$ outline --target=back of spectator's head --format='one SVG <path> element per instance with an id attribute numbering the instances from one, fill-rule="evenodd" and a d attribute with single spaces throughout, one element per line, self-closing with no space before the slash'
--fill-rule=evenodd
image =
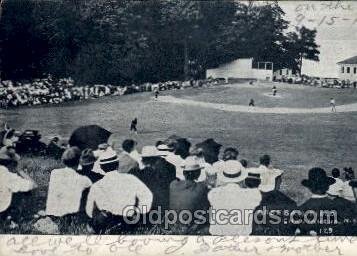
<path id="1" fill-rule="evenodd" d="M 245 159 L 241 159 L 240 162 L 244 168 L 247 168 L 248 166 L 248 161 Z"/>
<path id="2" fill-rule="evenodd" d="M 258 188 L 261 183 L 261 179 L 260 174 L 254 173 L 252 173 L 248 172 L 248 175 L 244 181 L 245 184 L 247 188 Z"/>
<path id="3" fill-rule="evenodd" d="M 123 141 L 122 145 L 122 149 L 128 153 L 132 152 L 134 149 L 136 145 L 136 142 L 133 140 L 131 139 L 127 139 Z"/>
<path id="4" fill-rule="evenodd" d="M 352 167 L 344 167 L 345 177 L 346 180 L 351 180 L 355 178 L 355 175 L 353 170 Z"/>
<path id="5" fill-rule="evenodd" d="M 77 169 L 75 168 L 77 168 L 79 164 L 79 160 L 81 155 L 81 152 L 79 148 L 77 147 L 71 147 L 67 149 L 66 149 L 63 154 L 62 157 L 62 162 L 68 167 Z"/>
<path id="6" fill-rule="evenodd" d="M 229 147 L 225 149 L 223 155 L 223 159 L 224 161 L 231 160 L 237 160 L 239 153 L 239 152 L 236 148 L 230 147 Z"/>
<path id="7" fill-rule="evenodd" d="M 268 167 L 270 165 L 271 159 L 269 155 L 266 154 L 261 157 L 260 158 L 260 164 L 265 166 Z"/>
<path id="8" fill-rule="evenodd" d="M 201 173 L 201 169 L 197 169 L 199 170 L 187 171 L 183 171 L 183 174 L 185 178 L 185 180 L 189 180 L 192 181 L 196 180 L 200 177 Z"/>
<path id="9" fill-rule="evenodd" d="M 100 166 L 103 171 L 107 172 L 114 171 L 118 170 L 119 166 L 119 160 L 117 154 L 113 149 L 109 148 L 106 150 L 100 155 L 99 160 Z"/>
<path id="10" fill-rule="evenodd" d="M 86 171 L 90 171 L 92 170 L 94 165 L 96 161 L 96 159 L 92 150 L 90 149 L 85 149 L 84 151 L 83 149 L 81 156 L 80 155 L 80 160 L 79 162 L 82 167 L 83 170 Z"/>
<path id="11" fill-rule="evenodd" d="M 341 177 L 340 176 L 340 170 L 337 168 L 333 168 L 331 173 L 332 175 L 332 177 L 337 178 Z"/>

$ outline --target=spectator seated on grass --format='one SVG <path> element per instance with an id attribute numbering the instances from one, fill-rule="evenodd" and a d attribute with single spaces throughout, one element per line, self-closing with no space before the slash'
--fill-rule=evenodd
<path id="1" fill-rule="evenodd" d="M 82 175 L 87 177 L 94 183 L 99 180 L 104 176 L 100 174 L 99 173 L 93 172 L 93 168 L 96 161 L 97 161 L 92 150 L 93 149 L 87 149 L 83 150 L 80 157 L 79 164 L 77 172 Z"/>
<path id="2" fill-rule="evenodd" d="M 318 217 L 316 218 L 310 215 L 309 222 L 303 221 L 298 227 L 298 233 L 302 235 L 340 235 L 349 234 L 350 232 L 347 228 L 351 228 L 351 224 L 346 226 L 345 222 L 350 212 L 344 212 L 350 208 L 354 208 L 356 207 L 346 200 L 342 200 L 335 198 L 330 198 L 327 193 L 331 185 L 335 183 L 334 179 L 327 176 L 325 171 L 322 168 L 316 167 L 309 170 L 308 179 L 302 180 L 302 185 L 308 188 L 312 194 L 311 198 L 309 199 L 300 206 L 301 211 L 304 213 L 311 211 Z M 321 211 L 329 211 L 333 214 L 326 214 L 321 217 Z M 349 217 L 355 218 L 355 215 Z"/>
<path id="3" fill-rule="evenodd" d="M 214 235 L 250 235 L 252 231 L 253 219 L 246 216 L 248 210 L 254 210 L 260 203 L 262 198 L 261 193 L 257 187 L 260 185 L 260 178 L 258 177 L 250 177 L 244 168 L 240 168 L 241 165 L 234 165 L 237 167 L 233 168 L 229 163 L 223 170 L 220 179 L 223 185 L 212 189 L 208 194 L 208 198 L 213 211 L 216 210 L 222 209 L 226 210 L 225 215 L 229 221 L 223 225 L 216 220 L 220 217 L 216 215 L 215 219 L 210 220 L 209 234 Z M 244 180 L 246 184 L 244 188 L 242 184 Z M 252 178 L 254 179 L 254 182 L 250 182 Z"/>
<path id="4" fill-rule="evenodd" d="M 192 217 L 191 221 L 185 219 L 185 223 L 175 223 L 172 228 L 180 234 L 198 234 L 202 232 L 202 228 L 208 224 L 208 214 L 201 214 L 206 219 L 203 223 L 201 219 L 196 219 L 193 217 L 195 212 L 202 211 L 202 213 L 206 213 L 209 208 L 209 204 L 207 196 L 208 192 L 208 189 L 205 183 L 201 182 L 197 182 L 203 168 L 194 157 L 187 157 L 183 166 L 183 174 L 185 178 L 184 180 L 175 180 L 170 183 L 170 210 L 175 210 L 179 217 L 181 211 L 190 211 Z M 197 220 L 201 223 L 196 223 Z"/>
<path id="5" fill-rule="evenodd" d="M 342 193 L 342 197 L 346 199 L 352 201 L 350 202 L 355 202 L 356 200 L 352 187 L 350 185 L 350 181 L 356 178 L 353 170 L 351 167 L 344 167 L 344 171 L 345 181 L 343 187 Z"/>
<path id="6" fill-rule="evenodd" d="M 166 161 L 163 157 L 167 152 L 158 150 L 155 146 L 145 146 L 142 150 L 142 160 L 144 167 L 143 169 L 133 169 L 130 173 L 138 178 L 152 191 L 153 197 L 152 209 L 159 209 L 159 206 L 163 210 L 167 209 L 169 204 L 169 187 L 171 182 L 176 178 L 176 174 L 174 166 Z"/>
<path id="7" fill-rule="evenodd" d="M 14 200 L 18 202 L 13 202 L 13 194 L 21 192 L 27 192 L 33 190 L 38 186 L 36 184 L 30 176 L 22 170 L 17 170 L 17 164 L 20 159 L 19 155 L 16 154 L 14 147 L 8 146 L 3 146 L 0 151 L 0 218 L 3 231 L 12 226 L 17 226 L 17 222 L 21 217 L 22 212 L 17 210 L 20 206 L 18 200 Z M 5 226 L 10 223 L 9 227 Z M 16 222 L 10 221 L 12 220 Z"/>
<path id="8" fill-rule="evenodd" d="M 46 205 L 46 215 L 51 216 L 53 220 L 61 223 L 62 227 L 60 227 L 61 232 L 66 233 L 68 228 L 74 221 L 78 225 L 77 221 L 79 222 L 86 221 L 84 212 L 80 212 L 83 193 L 85 189 L 89 188 L 92 184 L 91 180 L 86 176 L 82 175 L 77 172 L 81 151 L 76 147 L 72 147 L 63 152 L 62 161 L 65 167 L 60 169 L 56 169 L 51 172 Z"/>
<path id="9" fill-rule="evenodd" d="M 118 172 L 119 162 L 116 152 L 111 149 L 107 149 L 99 158 L 101 169 L 105 172 L 105 176 L 100 180 L 93 184 L 89 192 L 86 207 L 86 213 L 91 219 L 90 223 L 96 234 L 110 234 L 129 233 L 134 232 L 137 227 L 135 224 L 128 224 L 124 221 L 124 217 L 129 219 L 134 218 L 136 214 L 145 214 L 150 211 L 153 199 L 153 195 L 149 188 L 141 181 L 133 175 Z M 139 209 L 140 213 L 136 213 L 135 209 Z"/>
<path id="10" fill-rule="evenodd" d="M 337 168 L 333 168 L 331 173 L 332 175 L 332 177 L 335 181 L 335 183 L 330 186 L 328 191 L 327 192 L 329 195 L 343 197 L 344 182 L 343 181 L 340 177 L 340 170 Z"/>
<path id="11" fill-rule="evenodd" d="M 123 141 L 122 146 L 123 151 L 122 152 L 118 157 L 120 164 L 119 168 L 119 172 L 124 173 L 128 173 L 133 169 L 138 169 L 139 167 L 139 163 L 137 159 L 139 158 L 136 148 L 137 143 L 133 140 L 129 139 L 127 139 Z"/>
<path id="12" fill-rule="evenodd" d="M 260 175 L 261 181 L 259 188 L 262 192 L 268 192 L 274 190 L 276 181 L 276 179 L 281 179 L 283 172 L 282 170 L 272 168 L 271 165 L 271 159 L 269 155 L 263 155 L 260 159 L 260 166 L 257 168 L 250 168 L 249 167 L 248 172 L 258 174 Z"/>
<path id="13" fill-rule="evenodd" d="M 280 191 L 281 179 L 276 179 L 275 187 L 273 190 L 266 192 L 262 192 L 262 199 L 259 206 L 255 208 L 254 212 L 257 216 L 261 222 L 254 222 L 252 235 L 271 235 L 269 236 L 278 235 L 282 235 L 287 236 L 295 234 L 296 226 L 292 223 L 288 222 L 286 223 L 282 220 L 278 222 L 274 218 L 272 218 L 270 214 L 274 214 L 276 216 L 284 216 L 284 212 L 288 212 L 291 213 L 292 211 L 297 209 L 297 205 L 295 201 Z M 254 173 L 248 173 L 249 176 L 255 176 L 260 177 L 260 174 Z"/>
<path id="14" fill-rule="evenodd" d="M 65 149 L 60 143 L 60 141 L 58 137 L 54 137 L 49 143 L 47 146 L 46 150 L 46 154 L 50 157 L 52 157 L 56 159 L 61 159 L 61 157 Z"/>

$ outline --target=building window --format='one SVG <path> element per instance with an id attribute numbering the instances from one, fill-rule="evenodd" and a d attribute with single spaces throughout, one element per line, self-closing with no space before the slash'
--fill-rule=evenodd
<path id="1" fill-rule="evenodd" d="M 347 70 L 346 70 L 349 75 L 350 72 L 350 67 L 347 67 Z"/>
<path id="2" fill-rule="evenodd" d="M 341 73 L 344 73 L 344 66 L 342 66 L 341 71 Z"/>
<path id="3" fill-rule="evenodd" d="M 357 72 L 357 67 L 354 67 L 354 74 L 356 74 Z"/>
<path id="4" fill-rule="evenodd" d="M 280 75 L 282 75 L 282 70 L 280 70 Z"/>
<path id="5" fill-rule="evenodd" d="M 272 70 L 272 63 L 268 63 L 270 62 L 266 63 L 266 69 L 268 70 Z"/>

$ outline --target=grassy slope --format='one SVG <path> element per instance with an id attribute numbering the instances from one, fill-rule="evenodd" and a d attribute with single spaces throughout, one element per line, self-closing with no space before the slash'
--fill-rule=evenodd
<path id="1" fill-rule="evenodd" d="M 16 128 L 21 129 L 32 128 L 41 130 L 46 139 L 57 134 L 66 137 L 70 136 L 71 131 L 81 125 L 93 123 L 99 124 L 113 132 L 112 139 L 118 146 L 124 138 L 132 137 L 139 141 L 139 146 L 154 144 L 157 140 L 165 138 L 172 134 L 176 134 L 187 137 L 194 143 L 210 137 L 214 138 L 225 146 L 237 146 L 241 153 L 241 157 L 249 160 L 250 165 L 254 165 L 261 154 L 268 153 L 272 156 L 274 165 L 286 171 L 283 178 L 282 190 L 300 203 L 308 197 L 308 191 L 300 185 L 301 180 L 306 177 L 308 168 L 315 166 L 320 166 L 329 170 L 333 167 L 351 166 L 357 168 L 357 161 L 355 154 L 357 147 L 357 115 L 353 113 L 321 114 L 284 115 L 266 114 L 233 113 L 201 108 L 193 109 L 187 106 L 179 106 L 153 101 L 149 93 L 125 96 L 121 98 L 113 97 L 85 103 L 71 104 L 63 106 L 28 108 L 6 111 L 0 111 L 0 117 Z M 194 98 L 211 101 L 227 99 L 227 103 L 236 97 L 238 102 L 249 98 L 249 94 L 255 94 L 264 99 L 266 106 L 273 104 L 271 98 L 262 96 L 262 93 L 270 92 L 269 85 L 262 89 L 224 89 L 220 88 L 206 89 L 189 89 L 184 91 L 164 92 L 177 96 Z M 33 170 L 34 177 L 41 185 L 39 191 L 35 195 L 34 201 L 39 210 L 44 208 L 46 191 L 46 185 L 49 175 L 49 171 L 59 164 L 51 160 L 39 158 L 26 158 L 22 160 L 21 165 L 27 165 L 29 170 Z M 297 88 L 298 94 L 315 95 L 318 102 L 322 104 L 336 93 L 327 89 L 307 88 L 303 90 Z M 353 102 L 356 96 L 349 91 L 339 91 L 338 104 Z M 139 135 L 128 134 L 128 126 L 131 119 L 136 116 L 139 118 Z M 311 106 L 309 97 L 299 97 L 295 99 L 294 106 Z M 295 94 L 295 89 L 285 89 L 287 94 Z"/>

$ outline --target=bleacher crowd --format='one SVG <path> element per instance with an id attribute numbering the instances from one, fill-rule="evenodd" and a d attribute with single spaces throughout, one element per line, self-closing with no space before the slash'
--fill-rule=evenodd
<path id="1" fill-rule="evenodd" d="M 31 82 L 15 82 L 8 80 L 0 82 L 0 108 L 5 108 L 23 106 L 30 106 L 48 104 L 57 104 L 65 102 L 98 98 L 111 95 L 122 95 L 132 93 L 147 91 L 158 91 L 176 89 L 181 89 L 186 87 L 218 84 L 220 81 L 212 79 L 189 81 L 170 81 L 159 83 L 146 83 L 138 85 L 134 84 L 127 86 L 99 85 L 84 85 L 86 86 L 75 85 L 74 81 L 71 78 L 55 79 L 50 75 L 46 78 L 40 79 L 36 79 Z"/>
<path id="2" fill-rule="evenodd" d="M 251 235 L 356 235 L 356 208 L 354 172 L 350 166 L 341 170 L 334 168 L 329 176 L 323 168 L 317 167 L 308 170 L 308 176 L 298 186 L 304 186 L 310 190 L 312 196 L 300 206 L 295 201 L 280 190 L 280 185 L 285 171 L 272 167 L 270 155 L 264 155 L 260 157 L 258 166 L 253 166 L 248 160 L 240 159 L 238 148 L 230 147 L 221 150 L 222 146 L 211 138 L 192 146 L 188 139 L 172 136 L 167 139 L 142 148 L 140 153 L 135 140 L 129 139 L 123 140 L 121 152 L 117 152 L 107 143 L 100 144 L 95 148 L 80 149 L 77 145 L 64 147 L 53 139 L 48 147 L 61 149 L 62 168 L 51 170 L 45 209 L 39 209 L 33 224 L 34 231 L 47 234 L 65 234 L 69 232 L 68 227 L 84 225 L 89 233 L 104 234 L 122 234 L 139 233 L 143 230 L 160 226 L 160 234 Z M 3 230 L 17 225 L 16 220 L 20 217 L 15 215 L 13 209 L 19 207 L 12 202 L 13 195 L 35 189 L 37 184 L 25 171 L 16 167 L 20 157 L 16 150 L 17 137 L 16 132 L 7 132 L 3 138 L 0 153 L 0 214 Z M 153 223 L 145 219 L 154 212 L 164 215 L 162 219 Z M 328 213 L 322 217 L 321 211 L 334 211 L 330 223 Z M 250 209 L 253 215 L 248 218 L 244 214 Z M 227 221 L 221 224 L 222 219 Z"/>

